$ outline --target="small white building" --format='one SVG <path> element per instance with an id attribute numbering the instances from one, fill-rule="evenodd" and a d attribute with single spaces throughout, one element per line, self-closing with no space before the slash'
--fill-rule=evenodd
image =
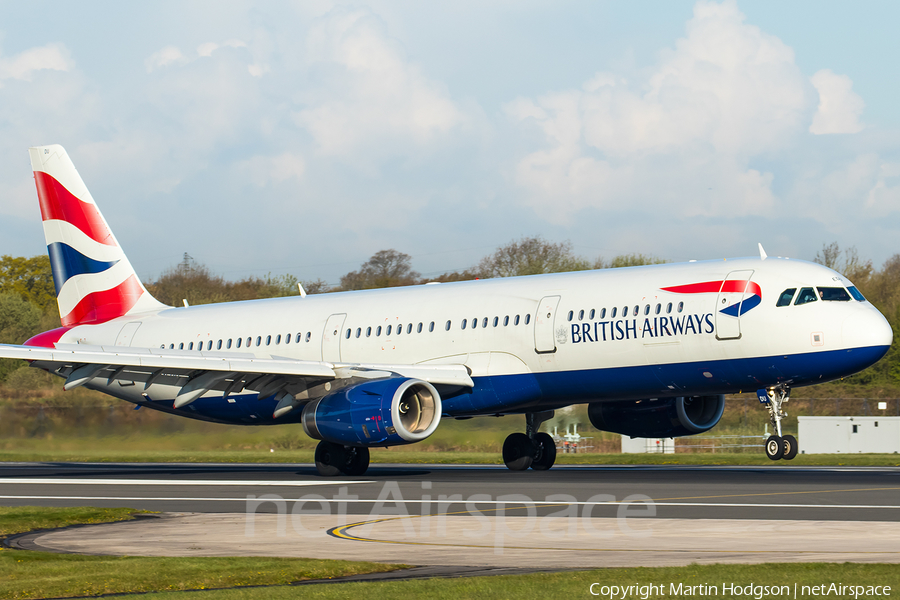
<path id="1" fill-rule="evenodd" d="M 633 438 L 622 434 L 621 441 L 621 453 L 652 453 L 673 454 L 675 451 L 674 438 L 645 438 L 637 437 Z"/>
<path id="2" fill-rule="evenodd" d="M 868 453 L 900 453 L 900 417 L 870 416 L 799 416 L 798 443 L 800 452 L 805 454 Z"/>

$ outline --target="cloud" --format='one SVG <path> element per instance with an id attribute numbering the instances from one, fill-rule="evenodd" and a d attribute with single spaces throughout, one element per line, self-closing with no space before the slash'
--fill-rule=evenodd
<path id="1" fill-rule="evenodd" d="M 678 193 L 682 210 L 690 214 L 767 214 L 777 202 L 770 188 L 774 176 L 751 166 L 752 157 L 781 148 L 802 131 L 808 118 L 811 94 L 808 82 L 795 64 L 793 51 L 777 38 L 743 22 L 745 18 L 732 0 L 720 4 L 698 1 L 683 37 L 643 77 L 630 79 L 600 71 L 576 90 L 550 92 L 536 99 L 519 98 L 505 106 L 505 112 L 522 127 L 537 126 L 549 147 L 530 153 L 520 160 L 514 176 L 520 185 L 533 192 L 532 201 L 537 205 L 550 196 L 571 195 L 556 218 L 569 220 L 580 207 L 608 207 L 616 199 L 631 198 L 646 207 L 660 206 L 663 198 Z M 727 202 L 720 201 L 723 189 L 732 194 Z M 684 187 L 669 189 L 674 181 Z M 696 194 L 698 188 L 714 193 Z M 651 188 L 667 190 L 652 194 Z M 634 190 L 646 190 L 646 197 Z"/>
<path id="2" fill-rule="evenodd" d="M 238 168 L 247 172 L 254 184 L 260 187 L 270 184 L 279 184 L 292 179 L 299 181 L 303 178 L 306 168 L 306 162 L 303 157 L 292 153 L 288 152 L 273 156 L 256 156 L 239 163 Z"/>
<path id="3" fill-rule="evenodd" d="M 65 46 L 61 44 L 49 44 L 44 46 L 32 48 L 8 58 L 0 56 L 0 80 L 11 79 L 30 81 L 35 72 L 43 70 L 68 71 L 74 66 L 74 62 Z"/>
<path id="4" fill-rule="evenodd" d="M 183 64 L 189 61 L 176 46 L 167 46 L 154 53 L 145 60 L 145 66 L 148 73 L 167 66 L 175 64 Z"/>
<path id="5" fill-rule="evenodd" d="M 310 29 L 306 49 L 309 66 L 317 86 L 307 92 L 302 102 L 305 106 L 294 113 L 294 122 L 310 132 L 321 155 L 336 157 L 360 157 L 364 154 L 374 158 L 419 151 L 466 123 L 466 115 L 451 98 L 445 86 L 425 75 L 420 67 L 406 59 L 400 45 L 387 34 L 385 24 L 369 11 L 338 8 L 317 21 Z"/>
<path id="6" fill-rule="evenodd" d="M 864 128 L 859 120 L 865 105 L 861 97 L 852 91 L 852 80 L 847 75 L 839 75 L 828 69 L 822 69 L 809 78 L 819 95 L 819 105 L 809 129 L 810 133 L 818 135 L 827 134 L 838 134 L 857 133 Z"/>

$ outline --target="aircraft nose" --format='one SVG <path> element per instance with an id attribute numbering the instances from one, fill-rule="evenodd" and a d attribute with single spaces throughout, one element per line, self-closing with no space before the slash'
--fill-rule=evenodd
<path id="1" fill-rule="evenodd" d="M 891 325 L 879 311 L 873 307 L 869 306 L 864 310 L 857 310 L 842 323 L 842 340 L 845 348 L 883 348 L 882 355 L 887 352 L 893 340 L 893 331 Z"/>

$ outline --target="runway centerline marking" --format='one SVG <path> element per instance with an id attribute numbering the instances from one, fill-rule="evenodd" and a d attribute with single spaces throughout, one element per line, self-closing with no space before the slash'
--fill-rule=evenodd
<path id="1" fill-rule="evenodd" d="M 53 479 L 45 478 L 0 478 L 0 484 L 37 484 L 58 485 L 62 484 L 81 485 L 117 485 L 140 486 L 183 486 L 262 487 L 298 487 L 336 485 L 364 484 L 375 483 L 375 481 L 352 480 L 302 481 L 252 480 L 187 480 L 177 479 L 173 480 L 153 479 L 83 479 L 57 478 Z"/>
<path id="2" fill-rule="evenodd" d="M 699 496 L 664 498 L 659 498 L 660 501 L 682 500 L 705 499 L 743 497 L 750 497 L 784 495 L 815 494 L 820 493 L 824 494 L 831 493 L 858 492 L 883 491 L 891 491 L 900 490 L 900 487 L 882 487 L 880 488 L 837 489 L 829 490 L 818 490 L 796 491 L 734 494 L 724 495 Z"/>

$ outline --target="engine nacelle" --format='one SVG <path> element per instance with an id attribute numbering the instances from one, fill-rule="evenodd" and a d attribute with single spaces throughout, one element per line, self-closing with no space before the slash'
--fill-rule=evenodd
<path id="1" fill-rule="evenodd" d="M 311 438 L 352 446 L 387 446 L 407 444 L 423 440 L 433 433 L 438 426 L 442 410 L 440 394 L 431 384 L 421 380 L 395 377 L 385 379 L 373 380 L 347 387 L 309 403 L 304 407 L 301 418 L 304 430 Z"/>
<path id="2" fill-rule="evenodd" d="M 708 396 L 677 397 L 591 403 L 588 407 L 588 414 L 591 424 L 599 430 L 623 434 L 633 437 L 656 438 L 692 435 L 707 431 L 717 424 L 722 417 L 725 401 L 724 395 L 712 395 Z"/>

